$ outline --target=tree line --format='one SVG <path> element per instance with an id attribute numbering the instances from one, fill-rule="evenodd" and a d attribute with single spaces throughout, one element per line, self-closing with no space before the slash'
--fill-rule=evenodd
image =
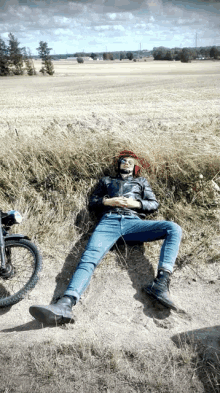
<path id="1" fill-rule="evenodd" d="M 191 48 L 182 48 L 184 49 L 178 48 L 170 49 L 162 47 L 154 48 L 153 50 L 153 54 L 154 60 L 174 60 L 178 61 L 179 60 L 182 62 L 189 62 L 194 59 L 201 58 L 209 58 L 218 59 L 220 56 L 220 48 L 215 46 L 211 47 Z"/>
<path id="2" fill-rule="evenodd" d="M 116 54 L 115 52 L 104 52 L 103 54 L 102 52 L 103 60 L 112 60 L 119 59 L 121 60 L 126 59 L 133 60 L 134 56 L 135 55 L 131 52 L 121 52 Z M 80 59 L 83 59 L 83 57 L 90 57 L 94 60 L 97 60 L 99 56 L 100 55 L 92 52 L 92 53 L 76 52 L 73 56 Z"/>
<path id="3" fill-rule="evenodd" d="M 124 52 L 120 52 L 119 57 L 120 60 L 127 59 L 129 60 L 133 60 L 134 56 L 132 52 L 128 52 L 126 53 Z M 108 53 L 104 52 L 103 55 L 103 60 L 114 60 L 114 57 L 113 53 Z"/>
<path id="4" fill-rule="evenodd" d="M 127 52 L 123 51 L 119 52 L 103 52 L 103 60 L 125 59 L 136 60 L 136 56 L 142 58 L 142 55 L 153 56 L 154 60 L 179 60 L 182 62 L 189 62 L 194 59 L 199 58 L 205 58 L 220 59 L 220 47 L 214 46 L 210 47 L 190 48 L 175 48 L 171 49 L 163 47 L 153 48 L 153 51 L 133 51 Z M 36 75 L 33 59 L 30 50 L 25 47 L 21 48 L 17 38 L 10 32 L 8 46 L 0 37 L 0 76 L 15 75 L 23 75 L 25 72 L 29 75 Z M 54 75 L 54 69 L 50 52 L 53 48 L 49 48 L 47 42 L 40 41 L 37 49 L 38 53 L 38 57 L 40 57 L 42 61 L 42 65 L 40 72 L 43 74 Z M 76 56 L 78 62 L 83 62 L 84 53 L 77 53 L 73 56 Z M 96 61 L 99 55 L 92 53 L 90 55 Z M 52 57 L 57 58 L 56 55 Z M 61 55 L 57 56 L 60 58 Z"/>
<path id="5" fill-rule="evenodd" d="M 26 72 L 29 76 L 36 75 L 34 64 L 30 50 L 25 47 L 20 48 L 20 44 L 15 36 L 11 33 L 9 33 L 9 39 L 8 46 L 0 37 L 0 76 L 15 75 L 22 75 Z M 43 74 L 53 75 L 54 71 L 52 61 L 50 54 L 51 48 L 48 48 L 48 44 L 40 40 L 39 47 L 37 48 L 39 56 L 42 60 L 42 66 L 40 72 Z"/>
<path id="6" fill-rule="evenodd" d="M 188 62 L 194 59 L 200 58 L 201 59 L 220 59 L 220 47 L 215 46 L 209 47 L 187 48 L 167 48 L 160 46 L 162 47 L 157 47 L 150 51 L 146 50 L 125 52 L 126 51 L 116 52 L 102 52 L 97 54 L 91 53 L 78 52 L 73 55 L 75 57 L 79 57 L 83 59 L 83 57 L 88 56 L 92 57 L 94 61 L 101 55 L 103 58 L 103 60 L 113 60 L 117 59 L 121 60 L 126 59 L 132 60 L 141 59 L 147 57 L 153 56 L 155 60 L 179 60 L 183 62 Z M 65 55 L 59 55 L 58 58 L 64 58 Z"/>
<path id="7" fill-rule="evenodd" d="M 146 50 L 138 51 L 132 51 L 128 52 L 124 51 L 118 52 L 102 52 L 97 54 L 89 52 L 86 53 L 82 52 L 78 52 L 72 55 L 78 58 L 90 57 L 96 60 L 99 56 L 103 56 L 103 60 L 113 60 L 117 59 L 121 60 L 125 59 L 134 60 L 152 56 L 154 57 L 154 60 L 179 60 L 183 62 L 188 62 L 194 59 L 200 58 L 201 59 L 220 59 L 220 47 L 215 46 L 209 47 L 187 48 L 167 48 L 160 46 L 162 47 L 157 47 L 150 51 Z M 68 56 L 62 55 L 57 55 L 57 58 L 64 58 Z"/>

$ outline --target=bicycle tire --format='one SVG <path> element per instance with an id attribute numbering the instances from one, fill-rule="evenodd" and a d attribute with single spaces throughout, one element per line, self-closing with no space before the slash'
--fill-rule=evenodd
<path id="1" fill-rule="evenodd" d="M 30 241 L 26 239 L 9 239 L 5 238 L 5 244 L 6 264 L 9 263 L 9 258 L 13 267 L 14 273 L 11 278 L 5 279 L 0 276 L 0 307 L 5 307 L 13 305 L 24 299 L 27 293 L 34 288 L 39 278 L 39 273 L 42 267 L 42 259 L 40 254 L 36 246 Z"/>

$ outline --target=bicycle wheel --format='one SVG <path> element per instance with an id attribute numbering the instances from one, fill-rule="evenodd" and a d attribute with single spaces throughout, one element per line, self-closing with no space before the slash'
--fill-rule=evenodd
<path id="1" fill-rule="evenodd" d="M 8 278 L 0 277 L 0 307 L 5 307 L 16 303 L 23 299 L 30 290 L 34 288 L 39 278 L 38 275 L 41 269 L 42 265 L 42 260 L 39 252 L 36 246 L 28 240 L 24 239 L 5 239 L 5 250 L 6 266 L 10 267 L 11 274 Z"/>

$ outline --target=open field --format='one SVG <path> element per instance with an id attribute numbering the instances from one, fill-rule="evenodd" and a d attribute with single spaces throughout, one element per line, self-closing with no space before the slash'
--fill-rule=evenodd
<path id="1" fill-rule="evenodd" d="M 45 76 L 0 78 L 0 130 L 4 138 L 0 148 L 0 205 L 3 210 L 18 209 L 24 215 L 24 222 L 14 230 L 30 236 L 42 251 L 44 268 L 39 283 L 24 300 L 11 308 L 0 310 L 0 357 L 1 391 L 5 393 L 53 392 L 106 393 L 183 393 L 187 392 L 206 393 L 219 393 L 220 375 L 219 317 L 220 271 L 220 195 L 213 187 L 213 179 L 220 187 L 220 62 L 194 62 L 187 64 L 176 62 L 106 62 L 77 64 L 65 61 L 54 62 L 55 73 L 53 77 Z M 43 326 L 30 316 L 28 309 L 33 304 L 48 304 L 61 296 L 67 285 L 96 222 L 87 209 L 88 198 L 98 179 L 104 174 L 114 171 L 115 158 L 122 149 L 132 150 L 149 164 L 147 168 L 142 168 L 160 202 L 159 214 L 151 218 L 173 220 L 182 226 L 183 236 L 171 283 L 171 295 L 178 307 L 178 312 L 170 311 L 150 300 L 142 291 L 142 287 L 153 279 L 156 272 L 161 241 L 139 246 L 120 245 L 110 251 L 96 270 L 90 285 L 75 308 L 76 323 L 54 327 Z M 36 69 L 40 69 L 40 62 L 36 62 Z"/>
<path id="2" fill-rule="evenodd" d="M 201 123 L 213 120 L 219 113 L 220 63 L 211 61 L 195 62 L 184 64 L 177 62 L 132 62 L 128 63 L 98 62 L 80 64 L 69 61 L 54 61 L 55 72 L 54 76 L 18 77 L 1 78 L 0 111 L 0 130 L 7 132 L 10 127 L 17 128 L 18 132 L 31 134 L 41 133 L 43 127 L 47 127 L 51 120 L 55 119 L 62 124 L 72 123 L 77 119 L 89 119 L 93 114 L 109 118 L 109 127 L 114 126 L 114 119 L 124 120 L 130 129 L 136 130 L 145 126 L 148 121 L 155 127 L 170 126 L 176 131 L 197 122 Z M 36 61 L 36 70 L 40 69 L 40 61 Z"/>

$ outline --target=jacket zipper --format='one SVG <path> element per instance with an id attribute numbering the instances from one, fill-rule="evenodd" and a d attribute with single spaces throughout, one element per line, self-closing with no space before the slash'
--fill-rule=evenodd
<path id="1" fill-rule="evenodd" d="M 120 180 L 119 191 L 119 196 L 122 196 L 123 195 L 122 190 L 123 192 L 123 186 L 122 181 L 124 180 Z"/>

